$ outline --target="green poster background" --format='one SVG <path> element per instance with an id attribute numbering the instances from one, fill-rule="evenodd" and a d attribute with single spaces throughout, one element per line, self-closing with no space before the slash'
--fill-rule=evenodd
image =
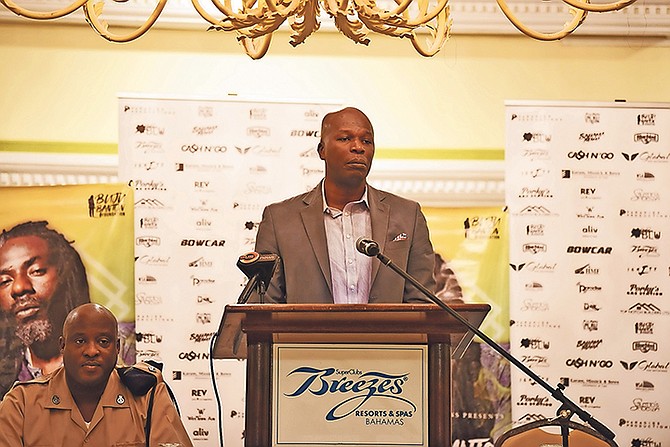
<path id="1" fill-rule="evenodd" d="M 62 234 L 79 254 L 86 269 L 91 301 L 106 305 L 119 319 L 122 362 L 135 363 L 135 336 L 133 222 L 133 190 L 124 184 L 92 184 L 85 185 L 22 187 L 10 187 L 0 188 L 0 228 L 6 232 L 16 225 L 27 222 L 47 221 L 49 228 Z M 4 327 L 3 336 L 10 330 Z"/>
<path id="2" fill-rule="evenodd" d="M 501 208 L 424 208 L 435 252 L 440 254 L 454 274 L 462 293 L 462 301 L 470 303 L 486 303 L 491 305 L 491 309 L 480 328 L 484 333 L 507 349 L 509 348 L 509 330 L 508 223 L 507 214 Z M 477 338 L 462 358 L 452 362 L 452 429 L 453 447 L 488 446 L 501 434 L 510 427 L 511 420 L 509 363 Z"/>

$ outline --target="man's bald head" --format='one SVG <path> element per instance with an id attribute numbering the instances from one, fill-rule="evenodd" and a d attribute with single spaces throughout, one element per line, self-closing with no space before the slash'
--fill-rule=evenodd
<path id="1" fill-rule="evenodd" d="M 364 118 L 367 122 L 371 131 L 374 132 L 372 124 L 369 118 L 361 110 L 354 107 L 347 107 L 340 110 L 328 113 L 323 117 L 321 127 L 321 136 L 323 140 L 323 134 L 328 132 L 330 129 L 334 119 L 342 116 L 343 115 L 358 115 Z"/>
<path id="2" fill-rule="evenodd" d="M 66 317 L 63 328 L 63 337 L 67 339 L 67 331 L 77 324 L 79 320 L 93 320 L 97 322 L 101 325 L 107 325 L 114 328 L 114 332 L 115 338 L 118 338 L 118 322 L 114 314 L 107 308 L 97 303 L 86 303 L 75 308 Z"/>

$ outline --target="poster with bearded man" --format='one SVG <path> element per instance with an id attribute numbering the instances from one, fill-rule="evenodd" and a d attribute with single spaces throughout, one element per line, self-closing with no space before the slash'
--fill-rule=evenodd
<path id="1" fill-rule="evenodd" d="M 0 212 L 0 343 L 0 399 L 16 381 L 24 381 L 50 373 L 62 364 L 59 340 L 65 318 L 72 309 L 83 303 L 97 302 L 111 309 L 119 320 L 121 344 L 121 363 L 132 364 L 135 360 L 135 347 L 133 280 L 133 190 L 124 184 L 0 188 L 0 200 L 3 206 Z"/>

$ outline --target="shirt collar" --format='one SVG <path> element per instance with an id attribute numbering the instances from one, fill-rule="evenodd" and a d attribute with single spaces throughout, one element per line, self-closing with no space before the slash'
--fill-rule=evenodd
<path id="1" fill-rule="evenodd" d="M 322 204 L 323 202 L 322 208 L 324 213 L 329 213 L 337 211 L 338 216 L 341 212 L 341 210 L 336 210 L 329 207 L 326 201 L 325 188 L 325 179 L 321 182 Z M 360 200 L 349 203 L 361 203 L 365 204 L 365 206 L 369 208 L 368 197 L 368 187 L 366 182 L 364 192 Z"/>

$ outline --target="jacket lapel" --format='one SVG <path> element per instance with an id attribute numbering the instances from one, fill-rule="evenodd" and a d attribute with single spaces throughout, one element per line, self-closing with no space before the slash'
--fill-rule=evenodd
<path id="1" fill-rule="evenodd" d="M 381 252 L 384 253 L 388 230 L 390 217 L 390 210 L 389 204 L 385 203 L 386 193 L 375 189 L 368 185 L 368 197 L 372 226 L 372 237 L 379 245 Z M 371 284 L 373 285 L 381 264 L 380 262 L 373 262 L 372 267 Z"/>
<path id="2" fill-rule="evenodd" d="M 311 245 L 329 290 L 332 290 L 330 266 L 328 254 L 325 229 L 323 219 L 323 200 L 321 190 L 321 182 L 316 187 L 305 196 L 303 200 L 305 207 L 301 212 L 301 216 L 308 240 Z"/>

